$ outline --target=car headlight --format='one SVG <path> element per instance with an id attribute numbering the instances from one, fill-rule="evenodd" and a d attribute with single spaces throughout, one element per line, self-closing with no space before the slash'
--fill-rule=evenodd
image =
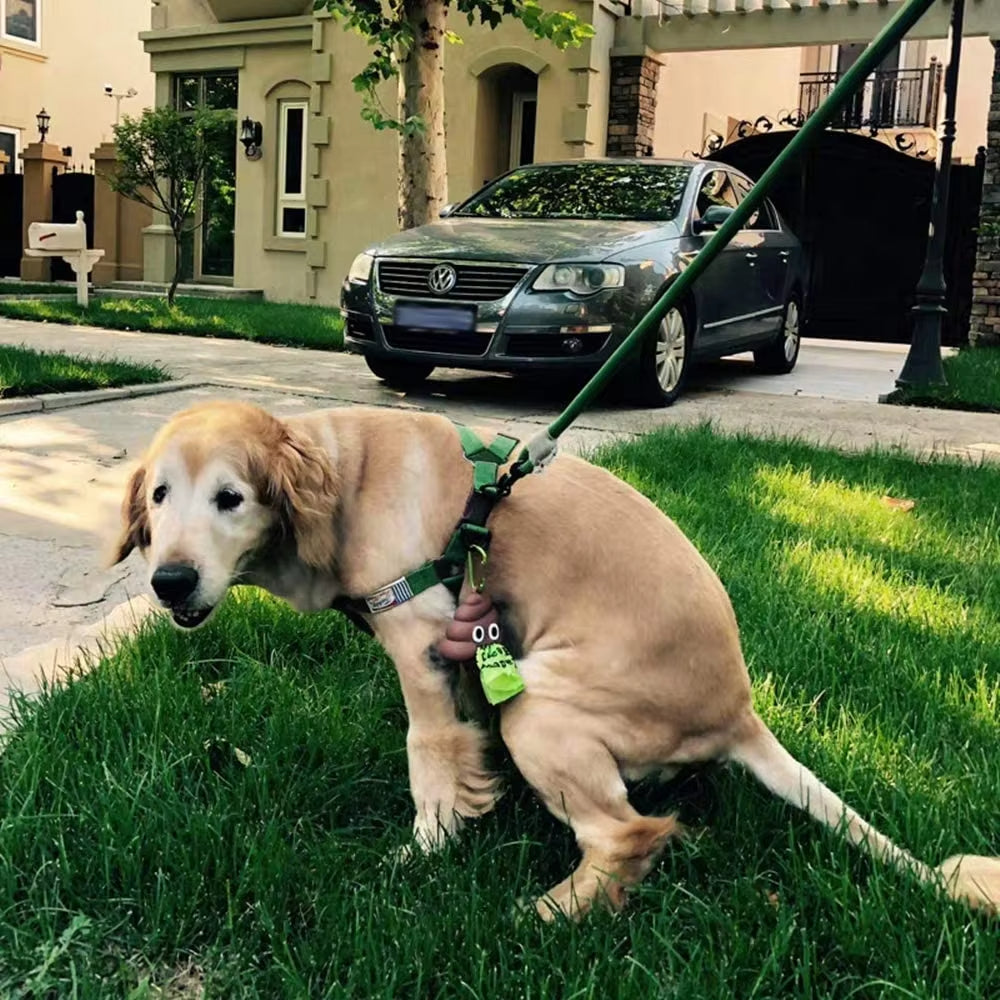
<path id="1" fill-rule="evenodd" d="M 593 294 L 604 289 L 623 287 L 625 272 L 623 266 L 616 264 L 554 264 L 546 267 L 533 282 L 532 288 L 537 291 L 564 291 L 583 296 Z"/>
<path id="2" fill-rule="evenodd" d="M 366 253 L 361 253 L 354 260 L 349 270 L 348 279 L 351 283 L 366 284 L 370 279 L 374 262 L 374 258 L 370 255 Z"/>

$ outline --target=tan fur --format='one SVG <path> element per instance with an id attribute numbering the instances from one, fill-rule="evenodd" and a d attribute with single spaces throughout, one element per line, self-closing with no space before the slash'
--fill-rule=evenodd
<path id="1" fill-rule="evenodd" d="M 575 458 L 560 456 L 545 472 L 524 478 L 494 511 L 487 587 L 523 655 L 518 662 L 527 690 L 500 708 L 500 734 L 517 767 L 553 813 L 572 827 L 583 854 L 578 870 L 538 901 L 539 914 L 579 916 L 600 901 L 617 910 L 679 829 L 673 817 L 643 817 L 629 804 L 624 777 L 668 774 L 687 762 L 730 759 L 740 762 L 771 790 L 878 857 L 979 906 L 995 906 L 1000 884 L 990 858 L 933 871 L 877 832 L 785 751 L 754 712 L 733 609 L 720 581 L 679 529 L 648 500 L 607 472 Z M 138 546 L 153 566 L 176 560 L 198 568 L 198 601 L 213 608 L 233 581 L 256 583 L 304 611 L 324 611 L 337 595 L 366 595 L 440 555 L 462 512 L 473 478 L 453 424 L 440 416 L 386 409 L 345 408 L 279 420 L 247 404 L 217 403 L 179 414 L 157 435 L 133 479 L 124 506 L 119 559 Z M 407 745 L 416 844 L 430 850 L 494 805 L 502 786 L 486 765 L 486 730 L 459 717 L 451 668 L 443 669 L 428 656 L 454 611 L 454 599 L 437 586 L 399 607 L 368 619 L 396 667 L 409 719 Z M 212 507 L 213 492 L 225 485 L 249 494 L 237 512 L 220 513 Z M 157 484 L 170 486 L 166 502 L 150 507 Z"/>

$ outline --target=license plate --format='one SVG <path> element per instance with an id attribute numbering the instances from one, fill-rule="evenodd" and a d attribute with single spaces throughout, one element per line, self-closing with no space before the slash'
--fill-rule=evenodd
<path id="1" fill-rule="evenodd" d="M 419 331 L 466 333 L 474 331 L 477 319 L 477 308 L 472 305 L 433 305 L 413 303 L 396 303 L 394 321 L 397 327 Z"/>

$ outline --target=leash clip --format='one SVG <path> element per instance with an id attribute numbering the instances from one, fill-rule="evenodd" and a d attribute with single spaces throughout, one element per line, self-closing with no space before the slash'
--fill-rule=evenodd
<path id="1" fill-rule="evenodd" d="M 473 544 L 469 547 L 466 558 L 466 570 L 469 583 L 474 592 L 481 594 L 485 586 L 486 578 L 485 572 L 488 560 L 488 553 L 482 546 Z M 480 576 L 477 582 L 473 556 L 474 552 L 479 558 L 479 570 Z"/>

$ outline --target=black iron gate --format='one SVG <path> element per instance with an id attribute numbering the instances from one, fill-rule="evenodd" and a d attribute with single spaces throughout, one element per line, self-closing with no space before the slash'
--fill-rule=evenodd
<path id="1" fill-rule="evenodd" d="M 58 223 L 75 223 L 77 211 L 84 211 L 87 232 L 87 246 L 92 249 L 94 237 L 94 203 L 95 179 L 93 174 L 80 171 L 66 171 L 55 175 L 53 181 L 52 204 L 52 221 Z M 52 258 L 52 280 L 75 280 L 75 275 L 70 267 L 60 258 Z"/>
<path id="2" fill-rule="evenodd" d="M 827 132 L 773 190 L 772 200 L 803 244 L 811 270 L 804 333 L 813 337 L 906 343 L 911 340 L 910 312 L 926 252 L 935 169 L 934 162 L 900 153 L 881 142 L 853 133 Z M 956 345 L 967 342 L 979 207 L 982 193 L 982 164 L 953 166 L 945 267 L 948 290 L 948 314 L 944 331 L 945 344 Z M 774 131 L 735 141 L 712 153 L 711 158 L 734 166 L 757 179 L 796 133 L 788 131 Z"/>
<path id="3" fill-rule="evenodd" d="M 22 252 L 23 188 L 23 175 L 12 173 L 0 173 L 0 277 L 15 277 L 19 275 Z"/>

